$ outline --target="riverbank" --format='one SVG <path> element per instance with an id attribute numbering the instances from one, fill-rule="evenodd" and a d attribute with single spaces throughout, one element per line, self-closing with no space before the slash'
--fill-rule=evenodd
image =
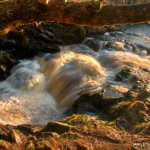
<path id="1" fill-rule="evenodd" d="M 133 5 L 128 5 L 116 6 L 108 5 L 104 6 L 100 11 L 99 8 L 99 4 L 97 3 L 86 2 L 84 3 L 70 3 L 44 6 L 40 6 L 36 4 L 25 3 L 21 5 L 17 5 L 13 3 L 12 3 L 10 8 L 5 7 L 1 5 L 0 6 L 0 7 L 5 8 L 3 12 L 2 10 L 0 16 L 1 18 L 0 23 L 2 28 L 3 27 L 14 22 L 18 22 L 27 23 L 33 21 L 52 21 L 68 23 L 97 26 L 108 25 L 117 24 L 132 23 L 136 23 L 148 21 L 150 20 L 150 3 Z"/>

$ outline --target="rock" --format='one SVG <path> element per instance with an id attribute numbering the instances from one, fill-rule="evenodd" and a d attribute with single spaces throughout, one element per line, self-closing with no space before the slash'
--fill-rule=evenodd
<path id="1" fill-rule="evenodd" d="M 48 140 L 38 140 L 40 141 L 36 141 L 35 144 L 35 150 L 54 150 L 54 149 L 51 144 Z"/>
<path id="2" fill-rule="evenodd" d="M 95 51 L 98 51 L 100 47 L 100 45 L 98 41 L 94 38 L 86 38 L 83 42 L 83 43 Z"/>
<path id="3" fill-rule="evenodd" d="M 116 75 L 116 81 L 120 81 L 123 82 L 121 81 L 126 82 L 136 82 L 137 80 L 137 76 L 133 74 L 132 68 L 126 66 L 124 67 L 123 67 L 121 71 Z"/>
<path id="4" fill-rule="evenodd" d="M 36 132 L 40 131 L 43 127 L 42 126 L 38 126 L 37 124 L 37 126 L 25 125 L 19 125 L 16 127 L 17 129 L 18 130 L 24 134 L 27 135 L 31 134 L 31 135 L 35 132 Z"/>
<path id="5" fill-rule="evenodd" d="M 145 134 L 150 136 L 150 122 L 144 122 L 146 123 L 137 124 L 135 127 L 135 132 L 141 134 L 145 135 L 143 134 Z"/>
<path id="6" fill-rule="evenodd" d="M 120 42 L 114 42 L 113 44 L 112 42 L 112 46 L 115 50 L 122 51 L 126 51 L 125 44 L 126 43 Z"/>
<path id="7" fill-rule="evenodd" d="M 110 87 L 107 88 L 100 92 L 94 93 L 90 95 L 91 94 L 85 94 L 81 95 L 79 99 L 75 102 L 72 109 L 73 111 L 73 113 L 97 113 L 101 111 L 105 111 L 105 108 L 107 111 L 108 107 L 109 107 L 116 103 L 116 102 L 120 101 L 120 98 L 124 96 L 118 91 Z"/>
<path id="8" fill-rule="evenodd" d="M 124 115 L 125 111 L 131 103 L 130 101 L 124 101 L 120 102 L 114 105 L 109 109 L 108 109 L 107 113 L 111 115 L 112 117 L 116 119 L 117 118 Z"/>
<path id="9" fill-rule="evenodd" d="M 136 101 L 132 103 L 128 106 L 128 107 L 125 112 L 125 116 L 130 123 L 134 125 L 138 123 L 150 121 L 150 116 L 148 114 L 148 110 L 149 110 L 146 106 L 145 104 L 140 101 Z"/>
<path id="10" fill-rule="evenodd" d="M 0 149 L 5 150 L 10 150 L 11 146 L 11 144 L 10 143 L 3 140 L 0 140 Z"/>
<path id="11" fill-rule="evenodd" d="M 14 143 L 21 144 L 22 142 L 22 141 L 18 133 L 16 132 L 18 131 L 12 130 L 10 132 L 10 136 L 11 142 L 16 142 Z"/>
<path id="12" fill-rule="evenodd" d="M 85 36 L 85 34 L 86 34 L 84 29 L 81 26 L 73 24 L 58 23 L 56 22 L 45 22 L 44 24 L 44 22 L 40 25 L 43 27 L 48 30 L 52 30 L 54 33 L 56 37 L 57 38 L 63 40 L 64 44 L 66 45 L 71 44 L 80 43 L 84 40 Z"/>
<path id="13" fill-rule="evenodd" d="M 61 137 L 66 138 L 73 139 L 77 139 L 82 138 L 82 135 L 78 134 L 80 133 L 75 133 L 71 131 L 68 132 L 63 134 L 62 133 Z"/>
<path id="14" fill-rule="evenodd" d="M 147 102 L 149 101 L 150 97 L 150 80 L 140 80 L 136 82 L 136 83 L 131 90 L 128 90 L 130 91 L 126 94 L 126 98 L 128 99 L 132 99 L 136 100 L 136 99 L 140 100 L 144 101 L 142 100 L 147 100 Z"/>
<path id="15" fill-rule="evenodd" d="M 10 50 L 14 50 L 14 55 L 18 57 L 19 59 L 23 58 L 34 57 L 36 54 L 37 56 L 39 52 L 53 53 L 60 52 L 60 47 L 63 43 L 62 40 L 56 37 L 56 33 L 54 33 L 41 26 L 36 26 L 36 24 L 32 23 L 30 24 L 29 24 L 17 27 L 15 30 L 11 30 L 5 35 L 0 36 L 0 40 L 2 44 L 0 44 L 0 49 L 3 50 L 7 51 Z"/>
<path id="16" fill-rule="evenodd" d="M 58 122 L 49 122 L 46 127 L 41 131 L 44 132 L 55 132 L 59 134 L 63 134 L 63 133 L 71 131 L 75 131 L 76 130 L 75 127 L 64 123 Z"/>
<path id="17" fill-rule="evenodd" d="M 26 145 L 25 149 L 28 150 L 35 150 L 35 146 L 33 142 L 34 141 L 29 141 Z"/>
<path id="18" fill-rule="evenodd" d="M 0 139 L 2 139 L 8 142 L 10 142 L 10 135 L 9 137 L 10 129 L 8 127 L 0 126 Z"/>
<path id="19" fill-rule="evenodd" d="M 2 51 L 0 51 L 0 80 L 2 80 L 6 78 L 10 73 L 10 71 L 14 65 L 15 65 L 17 61 L 15 57 L 9 53 Z"/>

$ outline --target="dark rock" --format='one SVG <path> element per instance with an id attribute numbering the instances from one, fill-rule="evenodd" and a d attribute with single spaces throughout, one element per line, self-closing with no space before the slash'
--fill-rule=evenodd
<path id="1" fill-rule="evenodd" d="M 148 100 L 150 97 L 150 89 L 149 88 L 150 84 L 150 80 L 140 80 L 136 82 L 136 83 L 131 90 L 128 90 L 130 91 L 126 94 L 126 98 L 129 99 L 138 100 L 136 99 L 141 100 Z"/>
<path id="2" fill-rule="evenodd" d="M 33 134 L 35 132 L 31 129 L 33 128 L 29 125 L 21 125 L 17 126 L 17 129 L 27 135 L 29 134 Z"/>
<path id="3" fill-rule="evenodd" d="M 82 150 L 88 150 L 88 147 L 78 144 L 77 147 L 77 149 Z"/>
<path id="4" fill-rule="evenodd" d="M 86 39 L 85 39 L 83 43 L 94 50 L 94 51 L 98 51 L 100 47 L 100 45 L 98 41 L 96 39 L 92 38 L 88 38 Z"/>
<path id="5" fill-rule="evenodd" d="M 127 67 L 123 67 L 121 71 L 116 75 L 116 81 L 120 81 L 123 82 L 121 81 L 126 82 L 135 82 L 139 79 L 137 79 L 137 75 L 136 77 L 132 72 L 132 68 L 125 66 Z"/>
<path id="6" fill-rule="evenodd" d="M 83 41 L 85 37 L 85 31 L 81 26 L 72 24 L 59 23 L 55 22 L 48 22 L 50 23 L 44 22 L 46 23 L 43 23 L 40 25 L 48 30 L 52 30 L 54 33 L 56 37 L 57 38 L 63 40 L 63 41 L 65 45 L 68 44 L 72 44 L 79 43 Z"/>
<path id="7" fill-rule="evenodd" d="M 8 127 L 2 126 L 0 128 L 0 139 L 2 139 L 6 141 L 10 142 L 10 135 L 9 137 L 10 129 Z"/>
<path id="8" fill-rule="evenodd" d="M 10 135 L 11 142 L 18 143 L 16 144 L 21 144 L 22 142 L 22 141 L 19 135 L 16 130 L 11 130 L 9 134 L 10 134 Z"/>
<path id="9" fill-rule="evenodd" d="M 130 123 L 134 125 L 138 123 L 141 123 L 150 121 L 150 118 L 147 113 L 149 109 L 147 107 L 143 102 L 139 101 L 136 101 L 134 102 L 128 106 L 128 107 L 125 112 L 125 116 Z"/>
<path id="10" fill-rule="evenodd" d="M 48 22 L 44 22 L 38 25 L 34 23 L 28 24 L 26 24 L 22 26 L 20 26 L 15 29 L 11 30 L 5 35 L 1 35 L 0 38 L 0 49 L 3 50 L 7 51 L 14 50 L 14 55 L 18 57 L 20 59 L 24 58 L 33 57 L 39 53 L 41 52 L 48 53 L 55 53 L 60 52 L 60 47 L 64 44 L 69 44 L 78 43 L 83 41 L 85 37 L 85 30 L 81 27 L 77 25 L 65 24 L 66 23 Z"/>
<path id="11" fill-rule="evenodd" d="M 41 131 L 44 132 L 55 132 L 59 134 L 63 134 L 63 133 L 71 131 L 75 131 L 75 127 L 67 124 L 66 123 L 56 122 L 49 122 L 46 127 Z"/>
<path id="12" fill-rule="evenodd" d="M 12 39 L 11 40 L 6 38 L 5 36 L 1 36 L 0 39 L 0 49 L 3 50 L 12 50 L 16 45 L 16 41 Z"/>
<path id="13" fill-rule="evenodd" d="M 35 150 L 54 150 L 53 146 L 51 144 L 48 140 L 39 140 L 35 142 Z"/>
<path id="14" fill-rule="evenodd" d="M 110 89 L 105 89 L 107 90 L 104 90 L 100 92 L 95 93 L 91 95 L 87 94 L 81 95 L 79 99 L 74 103 L 73 108 L 74 109 L 72 109 L 74 113 L 96 113 L 102 111 L 103 111 L 114 104 L 116 104 L 119 100 L 120 102 L 120 95 L 118 98 L 118 94 L 121 94 L 119 93 L 118 92 L 117 97 L 113 97 L 115 96 L 113 95 L 116 94 L 116 91 L 113 92 L 115 93 L 110 95 L 108 95 L 108 90 Z M 121 96 L 122 98 L 122 95 Z"/>
<path id="15" fill-rule="evenodd" d="M 10 73 L 10 71 L 12 68 L 17 62 L 16 58 L 12 55 L 6 52 L 2 51 L 0 51 L 0 80 L 2 80 L 6 78 Z"/>

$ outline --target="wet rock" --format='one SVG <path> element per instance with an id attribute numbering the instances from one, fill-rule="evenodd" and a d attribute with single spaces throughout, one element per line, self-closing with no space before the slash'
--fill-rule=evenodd
<path id="1" fill-rule="evenodd" d="M 66 133 L 65 133 L 60 136 L 63 138 L 76 139 L 82 138 L 82 135 L 78 134 L 80 133 L 76 133 L 71 131 Z"/>
<path id="2" fill-rule="evenodd" d="M 24 134 L 27 135 L 31 134 L 29 135 L 31 135 L 35 132 L 37 132 L 41 130 L 42 128 L 42 126 L 38 126 L 37 124 L 37 126 L 25 125 L 19 125 L 15 128 Z"/>
<path id="3" fill-rule="evenodd" d="M 36 55 L 40 52 L 42 52 L 55 53 L 60 51 L 60 49 L 59 47 L 63 44 L 61 40 L 55 37 L 57 36 L 52 32 L 49 31 L 45 29 L 41 29 L 41 27 L 37 27 L 33 22 L 33 24 L 29 24 L 18 27 L 14 30 L 10 30 L 7 34 L 0 37 L 1 44 L 0 45 L 1 50 L 14 50 L 14 55 L 18 57 L 19 58 L 25 58 L 32 57 Z"/>
<path id="4" fill-rule="evenodd" d="M 133 74 L 132 68 L 126 66 L 124 67 L 123 67 L 121 71 L 116 75 L 116 81 L 130 82 L 136 82 L 137 80 L 137 76 Z"/>
<path id="5" fill-rule="evenodd" d="M 10 71 L 12 68 L 17 62 L 16 58 L 12 55 L 6 52 L 2 51 L 0 51 L 0 80 L 2 80 L 6 78 L 10 73 Z"/>
<path id="6" fill-rule="evenodd" d="M 5 50 L 14 50 L 12 49 L 16 46 L 16 42 L 17 41 L 8 39 L 4 36 L 1 36 L 3 37 L 0 37 L 0 49 Z"/>
<path id="7" fill-rule="evenodd" d="M 0 139 L 2 139 L 6 141 L 10 142 L 10 136 L 9 135 L 10 131 L 9 127 L 1 126 L 0 129 Z"/>
<path id="8" fill-rule="evenodd" d="M 26 144 L 25 149 L 28 150 L 35 150 L 35 146 L 33 142 L 34 141 L 30 141 Z"/>
<path id="9" fill-rule="evenodd" d="M 126 109 L 125 116 L 130 123 L 133 124 L 137 124 L 137 123 L 150 121 L 150 117 L 147 113 L 149 109 L 147 108 L 145 104 L 140 101 L 137 101 L 133 102 L 133 103 L 129 105 L 130 106 Z"/>
<path id="10" fill-rule="evenodd" d="M 107 88 L 100 92 L 94 93 L 90 95 L 91 94 L 85 94 L 80 96 L 80 97 L 74 104 L 72 109 L 74 113 L 98 113 L 100 111 L 104 111 L 106 109 L 107 111 L 108 107 L 109 107 L 116 103 L 120 101 L 120 98 L 124 97 L 123 96 L 121 92 L 111 87 L 107 87 Z"/>
<path id="11" fill-rule="evenodd" d="M 130 91 L 129 89 L 129 91 L 126 95 L 127 98 L 130 99 L 134 99 L 134 100 L 138 99 L 144 101 L 142 100 L 147 100 L 147 103 L 150 97 L 150 80 L 140 80 L 136 82 L 136 83 Z"/>
<path id="12" fill-rule="evenodd" d="M 85 146 L 80 144 L 77 144 L 77 149 L 82 150 L 88 150 L 88 147 Z"/>
<path id="13" fill-rule="evenodd" d="M 42 23 L 41 26 L 42 26 L 46 29 L 54 32 L 56 37 L 59 39 L 63 40 L 63 41 L 65 45 L 68 44 L 72 44 L 79 43 L 83 41 L 85 37 L 85 31 L 81 26 L 72 24 L 58 23 L 54 22 L 50 22 L 48 23 Z"/>
<path id="14" fill-rule="evenodd" d="M 117 118 L 123 115 L 124 115 L 125 111 L 131 103 L 130 101 L 124 101 L 120 102 L 111 107 L 107 112 L 109 114 L 114 118 Z"/>
<path id="15" fill-rule="evenodd" d="M 95 51 L 98 51 L 100 47 L 100 45 L 98 41 L 94 38 L 86 38 L 83 43 Z"/>
<path id="16" fill-rule="evenodd" d="M 54 149 L 51 144 L 48 140 L 38 140 L 40 141 L 36 141 L 35 144 L 35 150 L 54 150 Z"/>
<path id="17" fill-rule="evenodd" d="M 63 134 L 63 133 L 71 131 L 75 131 L 76 130 L 75 127 L 64 123 L 58 122 L 49 122 L 46 127 L 41 131 L 43 132 L 47 131 L 45 132 L 55 132 L 59 134 Z"/>

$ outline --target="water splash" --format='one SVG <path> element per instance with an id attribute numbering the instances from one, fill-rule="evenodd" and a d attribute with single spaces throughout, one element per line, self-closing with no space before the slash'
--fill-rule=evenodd
<path id="1" fill-rule="evenodd" d="M 48 122 L 50 120 L 57 120 L 63 116 L 63 112 L 69 108 L 74 102 L 82 92 L 95 90 L 101 87 L 104 82 L 106 74 L 104 68 L 100 65 L 96 59 L 91 56 L 72 52 L 64 52 L 55 56 L 48 61 L 43 58 L 36 58 L 36 60 L 30 61 L 29 60 L 21 61 L 17 66 L 12 69 L 12 74 L 8 77 L 6 81 L 0 83 L 0 89 L 1 92 L 0 97 L 0 122 L 4 124 L 14 124 L 12 125 L 30 123 L 35 124 L 39 124 Z"/>

